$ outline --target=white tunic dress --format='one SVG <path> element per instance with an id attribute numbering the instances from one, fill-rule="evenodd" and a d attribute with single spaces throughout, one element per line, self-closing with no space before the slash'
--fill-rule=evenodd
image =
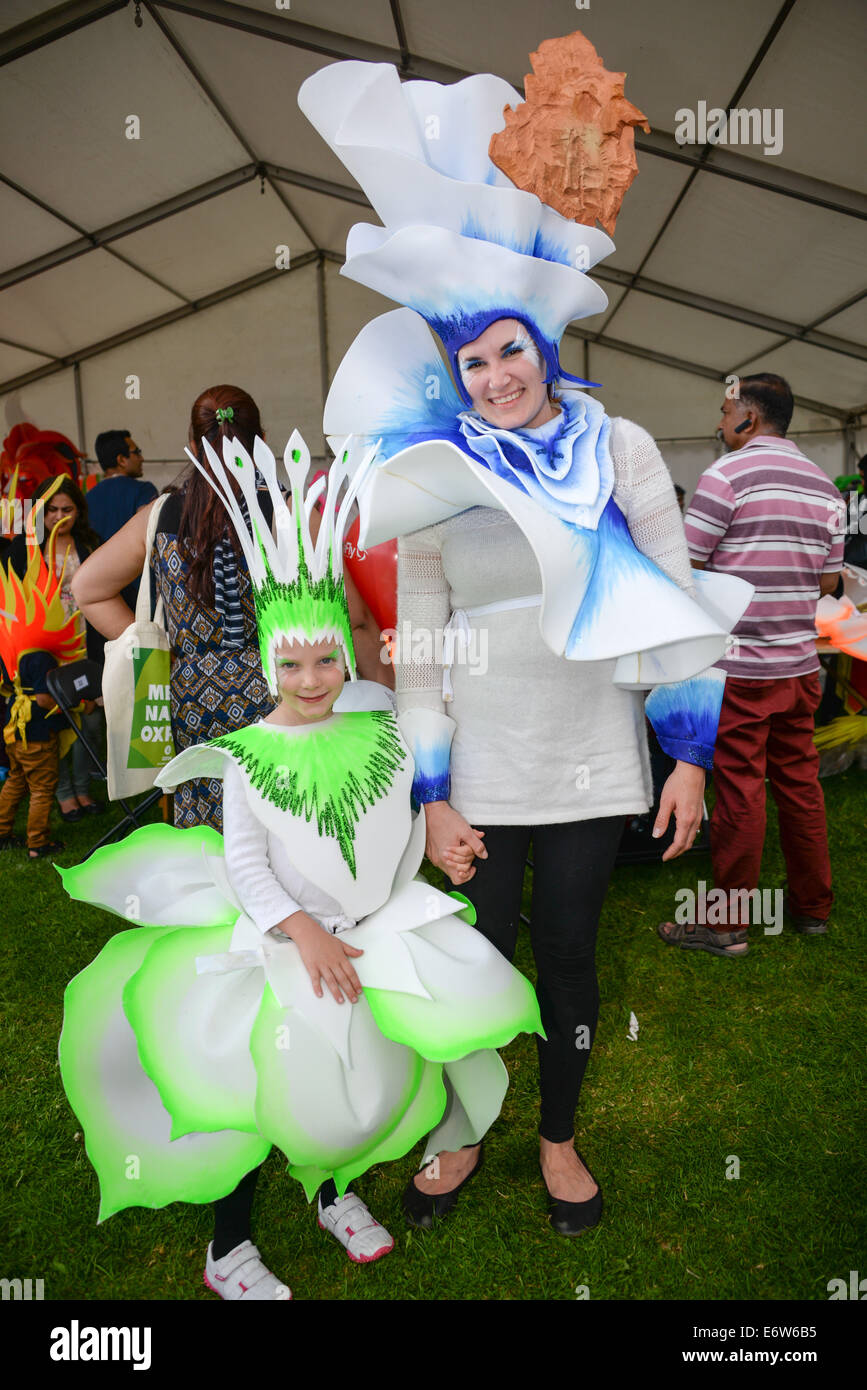
<path id="1" fill-rule="evenodd" d="M 471 618 L 472 640 L 450 669 L 454 700 L 444 703 L 439 643 L 425 643 L 418 634 L 444 630 L 452 611 L 541 593 L 542 580 L 533 551 L 516 523 L 503 510 L 477 507 L 399 540 L 397 699 L 399 712 L 422 708 L 448 714 L 457 724 L 451 751 L 451 804 L 473 824 L 548 824 L 647 811 L 652 798 L 642 694 L 613 685 L 614 661 L 576 663 L 554 655 L 540 635 L 538 607 L 515 608 Z M 615 474 L 613 497 L 623 513 L 637 547 L 692 597 L 694 590 L 681 516 L 670 475 L 653 439 L 640 427 L 625 419 L 612 419 L 611 450 Z"/>

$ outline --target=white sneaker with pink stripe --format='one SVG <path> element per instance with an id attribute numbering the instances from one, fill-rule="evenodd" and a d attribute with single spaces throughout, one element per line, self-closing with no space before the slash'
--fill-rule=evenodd
<path id="1" fill-rule="evenodd" d="M 247 1239 L 219 1260 L 213 1260 L 211 1243 L 208 1248 L 204 1281 L 207 1287 L 227 1301 L 289 1301 L 292 1297 L 291 1290 L 269 1271 L 260 1258 L 258 1248 Z"/>
<path id="2" fill-rule="evenodd" d="M 371 1262 L 387 1254 L 393 1249 L 394 1240 L 383 1226 L 374 1219 L 365 1204 L 350 1190 L 328 1207 L 323 1207 L 320 1196 L 318 1206 L 320 1228 L 329 1231 L 346 1249 L 350 1259 L 359 1263 Z"/>

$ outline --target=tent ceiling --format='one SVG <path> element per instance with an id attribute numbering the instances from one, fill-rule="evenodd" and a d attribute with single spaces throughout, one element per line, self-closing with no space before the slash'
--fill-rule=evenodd
<path id="1" fill-rule="evenodd" d="M 734 366 L 786 371 L 803 406 L 842 422 L 867 401 L 867 302 L 863 271 L 867 198 L 851 185 L 866 127 L 859 42 L 864 20 L 859 0 L 675 0 L 617 0 L 575 13 L 563 0 L 436 0 L 293 0 L 285 10 L 269 0 L 142 0 L 140 28 L 124 0 L 72 0 L 53 9 L 42 0 L 5 0 L 0 25 L 0 119 L 7 134 L 0 166 L 0 394 L 15 391 L 39 374 L 98 354 L 224 299 L 274 303 L 255 288 L 277 278 L 276 247 L 289 246 L 293 268 L 325 252 L 315 303 L 328 309 L 322 328 L 330 369 L 380 300 L 335 275 L 351 224 L 377 220 L 348 175 L 298 111 L 295 98 L 302 80 L 335 56 L 395 60 L 410 75 L 452 80 L 469 71 L 496 71 L 520 88 L 530 52 L 543 37 L 581 27 L 609 65 L 628 72 L 627 94 L 648 114 L 654 132 L 639 136 L 639 176 L 627 196 L 616 234 L 617 252 L 596 272 L 610 298 L 607 311 L 576 326 L 569 349 L 582 362 L 588 337 L 595 380 L 610 363 L 644 360 L 655 391 L 667 391 L 675 415 L 687 380 L 720 379 Z M 785 144 L 776 158 L 755 148 L 715 149 L 675 144 L 676 110 L 700 103 L 783 108 Z M 291 279 L 279 302 L 311 289 L 307 271 Z M 140 118 L 140 140 L 124 136 L 129 115 Z M 311 388 L 320 389 L 318 352 Z"/>

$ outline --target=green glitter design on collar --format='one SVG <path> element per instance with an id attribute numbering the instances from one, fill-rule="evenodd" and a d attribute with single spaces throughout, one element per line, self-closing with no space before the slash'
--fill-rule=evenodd
<path id="1" fill-rule="evenodd" d="M 210 741 L 209 746 L 225 750 L 240 764 L 254 789 L 281 811 L 310 820 L 315 814 L 318 833 L 335 839 L 354 879 L 357 875 L 354 845 L 356 826 L 362 815 L 390 790 L 396 774 L 408 757 L 392 712 L 379 710 L 346 712 L 319 730 L 314 726 L 287 733 L 274 726 L 254 725 Z"/>

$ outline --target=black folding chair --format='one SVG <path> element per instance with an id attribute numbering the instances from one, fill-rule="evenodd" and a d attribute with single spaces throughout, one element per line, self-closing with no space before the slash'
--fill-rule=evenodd
<path id="1" fill-rule="evenodd" d="M 86 659 L 56 667 L 46 674 L 47 690 L 74 731 L 93 764 L 93 775 L 105 780 L 108 771 L 82 729 L 76 724 L 72 711 L 83 699 L 96 700 L 101 694 L 101 667 L 96 663 Z M 124 834 L 128 828 L 139 827 L 141 817 L 165 794 L 158 788 L 148 794 L 134 807 L 120 797 L 117 802 L 125 813 L 88 852 L 86 858 L 117 836 Z"/>

